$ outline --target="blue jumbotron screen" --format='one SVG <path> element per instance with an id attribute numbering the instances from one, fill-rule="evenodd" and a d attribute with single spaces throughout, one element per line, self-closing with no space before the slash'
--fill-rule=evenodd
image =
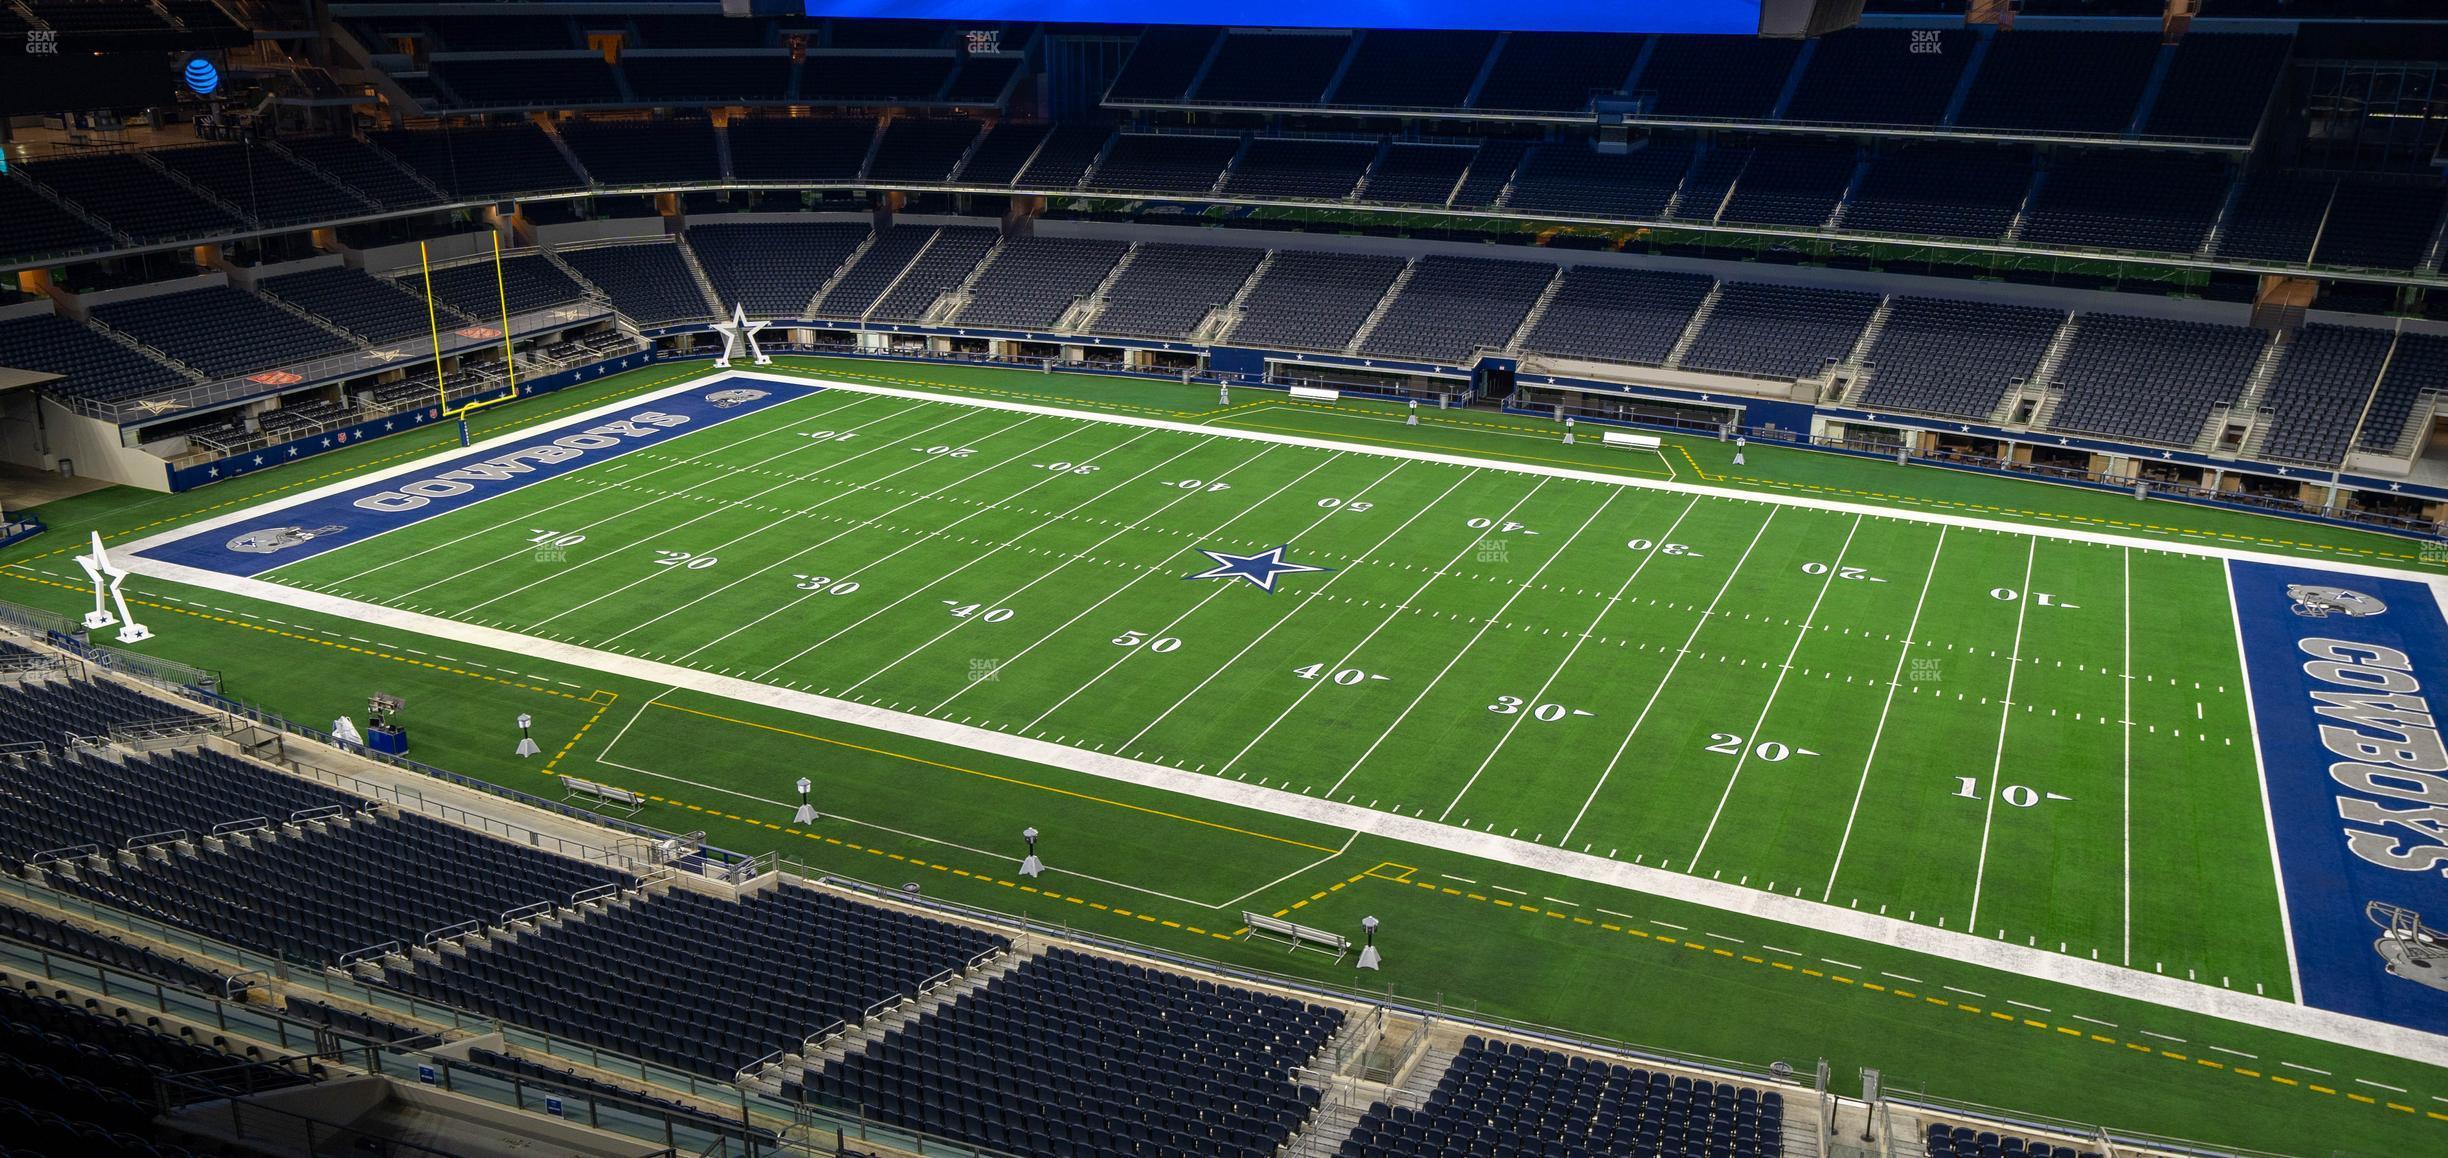
<path id="1" fill-rule="evenodd" d="M 1292 0 L 1238 0 L 1230 4 L 1190 3 L 1180 0 L 804 0 L 807 15 L 945 21 L 1230 25 L 1240 27 L 1399 28 L 1543 31 L 1706 33 L 1752 35 L 1757 34 L 1762 0 L 1550 0 L 1522 8 L 1452 0 L 1343 0 L 1325 5 Z"/>

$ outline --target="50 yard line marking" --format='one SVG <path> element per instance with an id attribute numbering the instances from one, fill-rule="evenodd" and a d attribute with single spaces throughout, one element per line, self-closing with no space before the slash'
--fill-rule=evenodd
<path id="1" fill-rule="evenodd" d="M 1977 920 L 1985 877 L 1986 858 L 1991 836 L 2008 729 L 2012 718 L 2014 689 L 2020 669 L 2020 644 L 2033 596 L 2031 582 L 2036 562 L 2037 537 L 2029 539 L 2026 574 L 2019 590 L 2017 622 L 2009 658 L 2009 673 L 2004 695 L 1995 756 L 1985 805 L 1983 827 L 1972 900 L 1965 931 L 1977 936 Z"/>
<path id="2" fill-rule="evenodd" d="M 1925 571 L 1925 579 L 1907 630 L 1874 733 L 1864 760 L 1861 774 L 1838 849 L 1829 871 L 1823 902 L 1832 903 L 1832 894 L 1866 790 L 1866 785 L 1911 652 L 1916 643 L 1917 626 L 1925 605 L 1943 549 L 1947 528 L 1941 525 L 1933 553 Z"/>
<path id="3" fill-rule="evenodd" d="M 1095 602 L 1023 647 L 995 666 L 998 675 L 1043 644 L 1059 636 L 1079 621 L 1153 574 L 1153 570 L 1143 569 Z M 1201 541 L 1219 535 L 1227 528 L 1343 456 L 1339 453 L 1323 458 L 1273 491 L 1223 519 L 1201 537 Z M 967 682 L 932 708 L 929 714 L 941 714 L 953 701 L 984 682 L 972 680 Z M 1332 516 L 1332 509 L 1325 515 L 1321 515 L 1306 528 L 1286 538 L 1286 544 L 1298 541 L 1300 536 Z M 1190 497 L 1201 492 L 1186 492 L 1184 498 Z M 1173 624 L 1168 623 L 1161 631 L 1170 629 Z"/>
<path id="4" fill-rule="evenodd" d="M 1133 657 L 1145 654 L 1144 649 L 1130 648 L 1099 672 L 1064 696 L 1019 729 L 1022 733 L 1035 728 L 1074 699 L 1101 681 Z M 1215 584 L 1210 591 L 1151 635 L 1169 633 L 1231 588 L 1222 584 Z M 1353 565 L 1365 559 L 1376 550 L 1425 512 L 1428 507 L 1423 507 L 1382 539 L 1353 559 Z M 1405 464 L 1399 462 L 1355 492 L 1354 499 L 1373 493 L 1376 487 L 1401 470 Z M 1329 509 L 1327 514 L 1320 516 L 1307 527 L 1286 541 L 1295 541 L 1302 535 L 1340 514 L 1349 512 L 1348 503 Z M 1156 724 L 1152 722 L 1117 747 L 1117 751 L 1134 743 Z M 1325 583 L 1321 584 L 1318 590 L 1322 591 L 1331 586 L 1335 580 L 1353 568 L 1347 567 L 1329 576 Z M 1243 654 L 1274 629 L 1272 625 L 1243 648 Z M 1229 660 L 1206 678 L 1211 680 L 1234 661 Z M 1182 702 L 1177 700 L 1173 707 L 1165 710 L 1167 715 Z M 1161 722 L 1165 714 L 1160 714 L 1155 722 Z M 1198 687 L 1203 687 L 1207 681 L 1203 680 Z M 1453 485 L 1459 487 L 1461 479 Z M 1449 487 L 1446 493 L 1450 493 L 1453 488 Z M 1192 694 L 1199 688 L 1193 687 Z M 1238 653 L 1232 659 L 1240 658 Z M 1465 479 L 1471 476 L 1466 472 Z M 1337 451 L 1338 457 L 1343 452 Z M 1439 495 L 1440 500 L 1445 496 Z"/>
<path id="5" fill-rule="evenodd" d="M 1698 865 L 1752 752 L 1758 748 L 1757 739 L 1803 644 L 1808 638 L 1817 614 L 1837 577 L 1843 570 L 1843 560 L 1865 516 L 1856 515 L 1822 582 L 1822 587 L 1815 597 L 1779 670 L 1753 726 L 1747 733 L 1733 770 L 1700 840 L 1686 863 L 1686 873 L 1696 873 Z"/>
<path id="6" fill-rule="evenodd" d="M 1565 846 L 1595 801 L 1678 668 L 1682 660 L 1749 558 L 1782 507 L 1771 505 L 1767 516 L 1756 530 L 1753 537 L 1684 641 L 1625 736 L 1609 760 L 1572 822 L 1559 839 L 1559 846 Z"/>

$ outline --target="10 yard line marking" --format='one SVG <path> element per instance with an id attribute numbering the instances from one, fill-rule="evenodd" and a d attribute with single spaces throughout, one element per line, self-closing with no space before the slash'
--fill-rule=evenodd
<path id="1" fill-rule="evenodd" d="M 1983 829 L 1972 901 L 1965 931 L 1977 935 L 1977 919 L 1985 876 L 1986 857 L 1991 835 L 1999 780 L 2001 776 L 2006 738 L 2012 715 L 2013 692 L 2020 666 L 2020 645 L 2032 598 L 2030 587 L 2036 560 L 2037 538 L 2032 538 L 2027 549 L 2027 571 L 2021 587 L 2022 597 L 2017 600 L 2018 610 L 2017 623 L 2009 658 L 2009 673 L 2001 709 L 2001 719 L 1985 811 Z"/>
<path id="2" fill-rule="evenodd" d="M 1924 583 L 1908 626 L 1905 640 L 1890 680 L 1889 688 L 1864 761 L 1861 775 L 1836 855 L 1830 869 L 1823 902 L 1831 902 L 1833 888 L 1849 845 L 1849 838 L 1866 791 L 1866 784 L 1915 641 L 1918 622 L 1923 612 L 1943 548 L 1948 527 L 1941 526 L 1931 559 L 1927 565 Z"/>
<path id="3" fill-rule="evenodd" d="M 1530 710 L 1539 704 L 1607 614 L 1617 606 L 1632 584 L 1661 552 L 1654 545 L 1640 560 L 1580 634 L 1526 705 Z M 1526 710 L 1516 713 L 1496 743 L 1446 809 L 1448 815 L 1498 756 L 1531 712 Z M 1697 505 L 1698 497 L 1694 497 L 1654 542 L 1661 544 L 1670 541 L 1675 531 Z"/>
<path id="4" fill-rule="evenodd" d="M 1343 786 L 1425 698 L 1435 690 L 1470 651 L 1499 622 L 1521 595 L 1536 586 L 1539 579 L 1611 505 L 1617 495 L 1610 494 L 1576 527 L 1559 548 L 1542 561 L 1526 580 L 1512 591 L 1494 612 L 1486 616 L 1467 642 L 1449 658 L 1442 669 L 1424 684 L 1415 696 L 1356 760 L 1325 792 L 1329 797 Z M 1449 815 L 1454 805 L 1449 804 L 1439 821 Z"/>
<path id="5" fill-rule="evenodd" d="M 1753 726 L 1747 735 L 1733 771 L 1700 841 L 1687 861 L 1685 872 L 1694 874 L 1751 753 L 1757 748 L 1756 741 L 1763 726 L 1803 644 L 1807 640 L 1814 620 L 1836 578 L 1842 571 L 1842 561 L 1857 533 L 1864 516 L 1857 515 L 1824 578 L 1821 590 L 1814 599 Z"/>
<path id="6" fill-rule="evenodd" d="M 1330 673 L 1350 663 L 1357 654 L 1387 626 L 1391 624 L 1440 578 L 1454 567 L 1488 536 L 1482 534 L 1474 536 L 1444 564 L 1408 596 L 1396 604 L 1383 620 L 1323 671 Z M 1292 702 L 1217 770 L 1219 775 L 1228 770 L 1262 741 L 1321 687 L 1330 682 L 1325 679 L 1310 680 Z M 1521 507 L 1542 490 L 1549 480 L 1543 477 L 1500 515 L 1490 520 L 1491 529 L 1510 519 Z"/>
<path id="7" fill-rule="evenodd" d="M 395 557 L 323 585 L 324 589 L 332 589 L 388 568 L 530 519 L 567 505 L 602 494 L 602 490 L 581 488 L 579 493 L 539 508 L 523 510 L 513 517 L 406 554 Z M 728 451 L 769 435 L 783 432 L 799 422 L 794 420 L 722 444 L 640 473 L 636 478 L 643 479 L 684 466 L 697 464 L 710 456 Z M 857 431 L 920 408 L 924 403 L 917 403 L 850 428 Z M 503 491 L 460 509 L 470 509 L 484 502 L 516 494 L 535 494 L 531 487 Z M 421 520 L 404 523 L 348 545 L 358 546 L 387 534 L 421 524 Z M 585 467 L 551 479 L 541 480 L 538 485 L 566 479 L 576 482 L 582 474 L 590 473 Z M 839 413 L 857 405 L 856 401 L 801 417 L 814 418 Z M 699 485 L 728 476 L 717 475 L 681 489 L 678 493 L 685 493 Z M 283 568 L 275 567 L 262 574 L 268 575 Z M 706 433 L 702 429 L 689 434 Z"/>
<path id="8" fill-rule="evenodd" d="M 1571 823 L 1559 839 L 1559 846 L 1565 845 L 1593 804 L 1678 668 L 1682 660 L 1728 590 L 1778 513 L 1785 508 L 1780 505 L 1771 505 L 1767 516 L 1755 531 L 1754 536 L 1681 646 L 1624 738 L 1610 759 Z"/>

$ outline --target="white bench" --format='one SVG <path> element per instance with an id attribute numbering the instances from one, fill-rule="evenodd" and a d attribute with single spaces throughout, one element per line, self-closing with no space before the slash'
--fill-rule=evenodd
<path id="1" fill-rule="evenodd" d="M 648 803 L 642 795 L 628 790 L 575 777 L 565 776 L 561 778 L 566 790 L 564 800 L 587 798 L 606 810 L 618 810 L 632 817 Z"/>
<path id="2" fill-rule="evenodd" d="M 1295 385 L 1289 388 L 1289 396 L 1295 399 L 1331 403 L 1339 401 L 1340 393 L 1336 390 Z"/>
<path id="3" fill-rule="evenodd" d="M 1246 937 L 1262 936 L 1286 941 L 1294 952 L 1305 948 L 1332 953 L 1338 961 L 1350 951 L 1350 943 L 1347 938 L 1335 933 L 1302 925 L 1256 912 L 1244 911 L 1240 915 L 1248 931 Z"/>
<path id="4" fill-rule="evenodd" d="M 1601 444 L 1653 451 L 1662 448 L 1662 438 L 1652 435 L 1609 430 L 1602 432 Z"/>

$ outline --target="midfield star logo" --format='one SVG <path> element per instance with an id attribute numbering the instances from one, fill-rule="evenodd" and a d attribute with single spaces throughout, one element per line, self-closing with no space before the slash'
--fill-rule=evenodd
<path id="1" fill-rule="evenodd" d="M 1184 577 L 1191 580 L 1239 578 L 1271 594 L 1275 589 L 1275 581 L 1279 575 L 1307 572 L 1326 572 L 1334 569 L 1288 562 L 1283 557 L 1289 545 L 1283 545 L 1252 555 L 1238 555 L 1201 548 L 1201 552 L 1218 565 L 1200 574 Z"/>

